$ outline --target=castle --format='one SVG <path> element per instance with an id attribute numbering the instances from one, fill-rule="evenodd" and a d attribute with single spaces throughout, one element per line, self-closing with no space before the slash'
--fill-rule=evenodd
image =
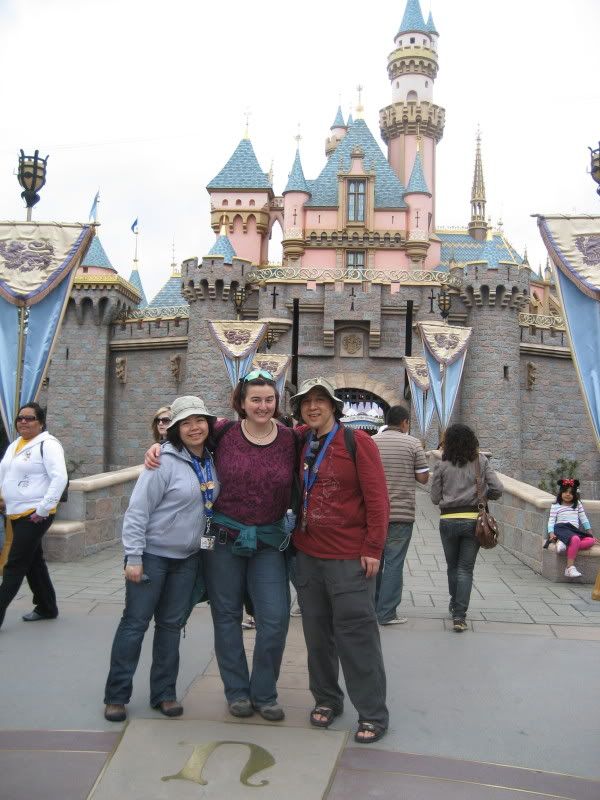
<path id="1" fill-rule="evenodd" d="M 438 70 L 437 33 L 431 14 L 425 21 L 418 0 L 408 0 L 388 60 L 391 102 L 380 111 L 379 122 L 385 153 L 363 119 L 360 99 L 354 118 L 345 119 L 339 108 L 325 142 L 325 164 L 313 180 L 304 175 L 300 150 L 290 154 L 291 170 L 281 197 L 275 194 L 270 175 L 262 171 L 247 135 L 208 186 L 215 243 L 206 257 L 185 260 L 149 305 L 135 268 L 128 282 L 118 275 L 96 237 L 78 273 L 41 400 L 48 408 L 49 429 L 63 441 L 76 475 L 85 475 L 138 463 L 150 441 L 150 421 L 155 409 L 182 393 L 201 394 L 212 412 L 229 416 L 230 385 L 222 361 L 206 327 L 209 319 L 265 320 L 269 323 L 269 345 L 272 353 L 291 353 L 293 310 L 299 315 L 297 381 L 320 374 L 329 378 L 347 402 L 371 401 L 384 408 L 403 400 L 408 312 L 414 322 L 439 318 L 436 300 L 441 285 L 451 294 L 449 323 L 473 328 L 454 418 L 473 426 L 500 471 L 533 484 L 562 456 L 578 460 L 585 496 L 599 496 L 599 457 L 587 419 L 549 269 L 540 277 L 486 218 L 486 196 L 480 138 L 476 139 L 470 216 L 464 229 L 444 229 L 436 219 L 436 148 L 444 133 L 445 110 L 434 103 L 434 85 Z M 281 267 L 268 265 L 268 243 L 275 224 L 283 229 Z M 420 351 L 420 341 L 414 336 L 413 355 Z"/>

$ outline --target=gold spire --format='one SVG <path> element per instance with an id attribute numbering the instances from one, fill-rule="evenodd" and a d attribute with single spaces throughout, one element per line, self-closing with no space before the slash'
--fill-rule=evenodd
<path id="1" fill-rule="evenodd" d="M 250 138 L 249 133 L 249 118 L 251 114 L 250 110 L 246 109 L 244 113 L 245 119 L 245 126 L 244 139 L 248 139 Z"/>
<path id="2" fill-rule="evenodd" d="M 481 133 L 478 125 L 476 140 L 476 148 L 474 172 L 471 199 L 471 218 L 468 226 L 470 235 L 475 239 L 479 241 L 485 241 L 487 231 L 490 226 L 486 221 L 486 200 L 481 153 Z"/>
<path id="3" fill-rule="evenodd" d="M 362 92 L 364 87 L 360 84 L 356 87 L 358 94 L 358 102 L 356 108 L 356 119 L 364 119 L 364 107 L 362 103 Z"/>
<path id="4" fill-rule="evenodd" d="M 219 236 L 227 236 L 227 228 L 225 220 L 226 218 L 224 214 L 221 219 L 221 224 Z"/>
<path id="5" fill-rule="evenodd" d="M 172 250 L 171 277 L 181 277 L 181 272 L 176 262 L 175 255 L 175 237 L 173 236 L 172 246 Z"/>

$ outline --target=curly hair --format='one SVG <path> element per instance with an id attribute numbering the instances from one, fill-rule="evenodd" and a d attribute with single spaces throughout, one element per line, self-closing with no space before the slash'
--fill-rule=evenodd
<path id="1" fill-rule="evenodd" d="M 477 458 L 479 446 L 478 440 L 473 430 L 469 427 L 465 425 L 456 423 L 450 426 L 445 430 L 442 458 L 442 460 L 448 460 L 455 466 L 461 467 L 473 461 Z"/>

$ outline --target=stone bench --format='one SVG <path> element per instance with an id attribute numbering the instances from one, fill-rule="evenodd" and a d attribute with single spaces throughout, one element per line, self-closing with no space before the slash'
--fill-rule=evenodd
<path id="1" fill-rule="evenodd" d="M 564 575 L 566 564 L 566 551 L 557 555 L 556 546 L 553 541 L 547 549 L 543 549 L 542 560 L 542 575 L 552 581 L 556 582 L 594 584 L 600 567 L 600 545 L 596 544 L 589 550 L 579 552 L 575 561 L 575 566 L 583 575 L 579 578 L 569 578 Z"/>

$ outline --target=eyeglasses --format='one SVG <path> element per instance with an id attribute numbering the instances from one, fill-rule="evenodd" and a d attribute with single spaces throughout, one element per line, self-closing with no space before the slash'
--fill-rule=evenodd
<path id="1" fill-rule="evenodd" d="M 171 421 L 171 417 L 156 417 L 154 421 L 158 424 L 168 425 Z"/>
<path id="2" fill-rule="evenodd" d="M 26 423 L 30 422 L 37 421 L 37 417 L 35 416 L 25 416 L 21 415 L 16 417 L 16 422 L 21 423 Z"/>
<path id="3" fill-rule="evenodd" d="M 265 370 L 259 369 L 255 369 L 244 376 L 241 380 L 243 382 L 247 382 L 261 377 L 265 379 L 270 381 L 274 381 L 273 375 L 269 372 Z"/>

